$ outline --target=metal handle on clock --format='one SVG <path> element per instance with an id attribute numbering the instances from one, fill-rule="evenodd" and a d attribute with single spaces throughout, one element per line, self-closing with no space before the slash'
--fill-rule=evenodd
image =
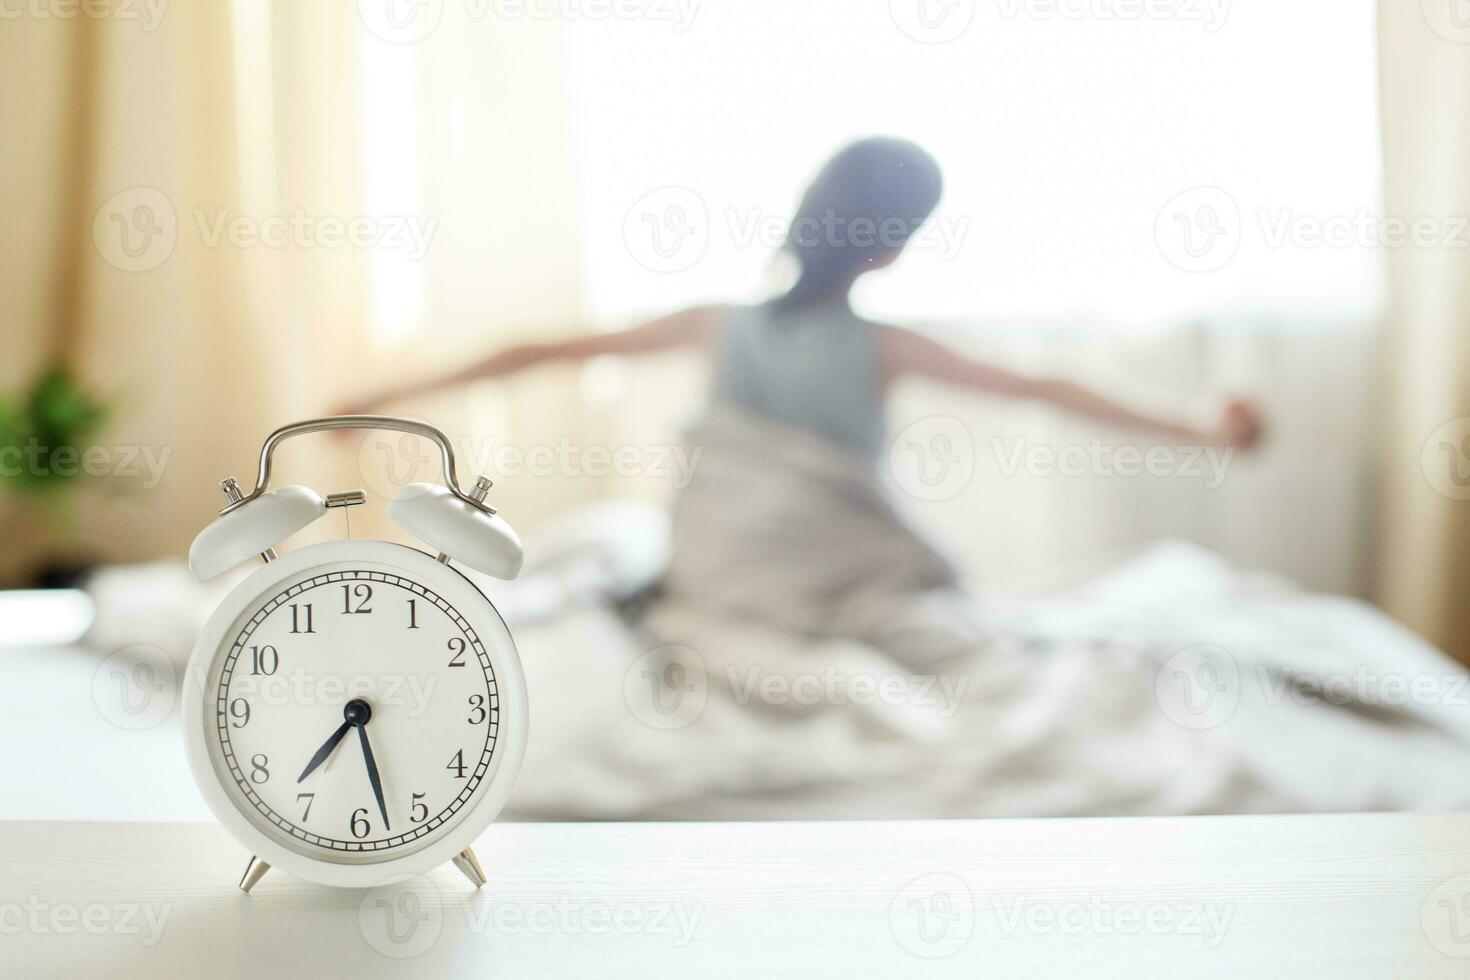
<path id="1" fill-rule="evenodd" d="M 493 508 L 461 490 L 458 484 L 454 454 L 448 437 L 441 429 L 427 422 L 399 417 L 370 415 L 349 415 L 306 420 L 278 428 L 268 436 L 262 447 L 255 486 L 250 493 L 231 503 L 221 513 L 227 513 L 257 498 L 269 488 L 273 452 L 280 443 L 297 436 L 316 432 L 341 429 L 388 430 L 422 436 L 438 444 L 441 454 L 445 485 L 456 498 L 485 513 L 494 514 Z"/>

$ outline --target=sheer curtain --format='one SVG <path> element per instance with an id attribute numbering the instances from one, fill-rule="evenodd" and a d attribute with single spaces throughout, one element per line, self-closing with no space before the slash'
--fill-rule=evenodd
<path id="1" fill-rule="evenodd" d="M 1036 405 L 959 396 L 936 386 L 909 384 L 899 388 L 889 413 L 898 450 L 917 438 L 921 446 L 945 432 L 950 453 L 960 451 L 974 463 L 968 480 L 936 499 L 899 495 L 918 523 L 948 545 L 978 588 L 997 592 L 1031 594 L 1085 581 L 1163 539 L 1182 539 L 1207 547 L 1244 568 L 1269 570 L 1316 590 L 1358 594 L 1367 590 L 1371 400 L 1377 332 L 1371 323 L 1256 318 L 1185 321 L 1157 331 L 1119 334 L 1064 325 L 1015 328 L 994 324 L 952 331 L 949 339 L 985 357 L 1040 372 L 1077 377 L 1141 400 L 1188 405 L 1199 391 L 1230 390 L 1251 394 L 1261 404 L 1268 426 L 1265 445 L 1256 453 L 1213 456 L 1075 420 Z M 1163 449 L 1162 463 L 1144 465 L 1148 452 Z M 935 425 L 948 418 L 962 422 L 963 430 Z M 1098 463 L 1077 464 L 1082 454 L 1097 454 Z"/>
<path id="2" fill-rule="evenodd" d="M 369 195 L 389 210 L 421 214 L 433 223 L 432 245 L 420 261 L 406 261 L 402 255 L 374 256 L 369 345 L 377 362 L 356 384 L 360 391 L 413 374 L 443 372 L 509 344 L 590 329 L 585 262 L 580 249 L 583 203 L 576 170 L 564 22 L 543 17 L 514 16 L 495 4 L 434 5 L 433 30 L 411 43 L 371 29 L 360 34 Z M 412 400 L 394 409 L 431 418 L 457 436 L 464 472 L 495 479 L 494 504 L 523 529 L 564 508 L 637 487 L 582 468 L 530 466 L 565 447 L 612 446 L 643 441 L 624 402 L 635 368 L 602 363 L 585 372 L 555 367 Z M 372 446 L 359 456 L 370 489 L 392 489 L 373 477 Z M 395 440 L 390 452 L 420 453 Z M 392 527 L 378 523 L 373 531 L 392 537 Z"/>

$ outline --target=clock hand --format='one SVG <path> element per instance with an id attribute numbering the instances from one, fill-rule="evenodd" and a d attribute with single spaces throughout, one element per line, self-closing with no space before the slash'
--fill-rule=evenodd
<path id="1" fill-rule="evenodd" d="M 354 725 L 350 722 L 344 721 L 341 725 L 317 751 L 298 778 L 298 783 L 302 782 L 316 769 L 327 760 L 348 731 Z"/>
<path id="2" fill-rule="evenodd" d="M 361 724 L 357 728 L 371 785 L 374 792 L 379 809 L 384 821 L 385 829 L 392 830 L 386 810 L 385 802 L 379 773 L 366 731 L 366 724 Z"/>
<path id="3" fill-rule="evenodd" d="M 316 752 L 298 779 L 298 784 L 302 781 L 327 760 L 351 727 L 364 725 L 371 718 L 371 707 L 362 699 L 355 699 L 345 704 L 343 712 L 344 722 Z"/>

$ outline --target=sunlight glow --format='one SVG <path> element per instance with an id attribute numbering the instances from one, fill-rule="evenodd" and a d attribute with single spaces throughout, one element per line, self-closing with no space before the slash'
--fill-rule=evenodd
<path id="1" fill-rule="evenodd" d="M 389 45 L 363 30 L 361 52 L 365 198 L 369 214 L 379 220 L 401 217 L 416 220 L 420 214 L 419 169 L 415 99 L 417 87 L 413 45 Z M 424 273 L 421 258 L 401 249 L 374 248 L 368 270 L 371 277 L 371 315 L 374 338 L 388 346 L 412 340 L 424 327 Z"/>
<path id="2" fill-rule="evenodd" d="M 828 154 L 854 138 L 879 132 L 908 137 L 931 149 L 945 169 L 947 187 L 933 248 L 919 249 L 860 287 L 860 304 L 873 315 L 956 319 L 1087 318 L 1148 325 L 1229 313 L 1360 315 L 1381 303 L 1383 252 L 1373 246 L 1301 246 L 1276 234 L 1283 221 L 1338 222 L 1380 209 L 1375 22 L 1371 0 L 1216 5 L 1224 21 L 1206 24 L 1182 17 L 1203 4 L 1154 5 L 1182 16 L 1123 20 L 1105 15 L 1112 5 L 1073 5 L 1092 16 L 1049 16 L 1068 4 L 978 4 L 969 30 L 947 43 L 920 43 L 896 26 L 889 3 L 854 4 L 847 0 L 744 0 L 702 6 L 686 32 L 673 36 L 667 23 L 631 22 L 570 25 L 592 307 L 603 318 L 702 302 L 759 298 L 767 274 L 771 243 L 749 233 L 758 220 L 786 221 L 803 187 Z M 1203 275 L 1166 260 L 1156 239 L 1175 196 L 1199 187 L 1224 189 L 1242 217 L 1240 246 L 1223 267 Z M 627 247 L 629 212 L 650 193 L 670 188 L 695 192 L 656 200 L 668 243 L 690 220 L 707 223 L 708 241 L 698 258 L 671 269 Z"/>

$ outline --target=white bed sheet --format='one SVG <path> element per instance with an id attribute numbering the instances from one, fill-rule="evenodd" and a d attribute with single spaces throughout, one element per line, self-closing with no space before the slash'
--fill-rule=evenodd
<path id="1" fill-rule="evenodd" d="M 500 604 L 523 611 L 513 623 L 532 693 L 531 747 L 506 815 L 510 819 L 686 819 L 1069 815 L 1470 808 L 1470 717 L 1463 669 L 1362 602 L 1300 593 L 1283 583 L 1236 573 L 1207 551 L 1167 544 L 1088 587 L 1052 599 L 983 610 L 979 620 L 990 639 L 972 654 L 926 664 L 902 663 L 858 643 L 809 640 L 670 601 L 654 606 L 636 629 L 582 586 L 596 577 L 578 571 L 575 590 L 534 582 L 535 602 L 503 585 L 488 586 Z M 128 635 L 179 656 L 218 594 L 191 586 L 173 568 L 115 569 L 111 589 L 140 581 L 167 606 L 150 612 L 129 601 L 132 623 L 100 622 L 89 646 L 0 650 L 0 819 L 209 820 L 188 773 L 178 729 L 177 699 L 162 682 L 146 716 L 122 717 L 107 705 L 128 657 L 113 656 Z M 1226 649 L 1238 670 L 1233 712 L 1198 731 L 1159 690 L 1177 652 L 1201 645 Z M 693 651 L 676 654 L 703 669 L 703 708 L 673 727 L 649 711 L 650 675 L 670 681 L 660 662 L 673 642 Z M 1338 704 L 1289 693 L 1280 677 L 1371 679 L 1383 700 L 1392 700 L 1393 678 L 1437 684 L 1420 704 Z M 751 686 L 835 676 L 815 700 L 750 696 Z M 861 705 L 850 698 L 861 678 L 912 680 L 902 697 Z M 948 616 L 956 597 L 935 597 L 917 619 Z M 688 671 L 671 679 L 686 687 L 698 678 Z"/>
<path id="2" fill-rule="evenodd" d="M 522 640 L 536 712 L 527 767 L 511 809 L 517 816 L 541 818 L 804 818 L 1022 816 L 1443 809 L 1470 806 L 1470 717 L 1463 669 L 1361 601 L 1301 593 L 1280 582 L 1235 573 L 1209 552 L 1175 543 L 1159 547 L 1093 586 L 1057 598 L 983 612 L 990 639 L 971 654 L 915 666 L 854 643 L 812 642 L 689 607 L 656 607 L 639 632 L 620 631 L 611 615 L 590 609 L 527 633 Z M 691 721 L 666 730 L 640 693 L 649 651 L 671 641 L 691 648 L 676 682 L 688 688 L 703 668 L 705 704 Z M 1189 712 L 1170 692 L 1178 670 L 1197 671 L 1201 664 L 1236 669 L 1210 711 Z M 898 697 L 854 704 L 859 676 L 900 681 Z M 816 684 L 821 703 L 807 704 L 781 693 L 832 672 L 838 684 Z M 752 678 L 774 679 L 777 698 L 750 697 Z M 1398 697 L 1396 679 L 1419 681 L 1428 698 Z M 963 691 L 957 710 L 942 693 Z"/>

